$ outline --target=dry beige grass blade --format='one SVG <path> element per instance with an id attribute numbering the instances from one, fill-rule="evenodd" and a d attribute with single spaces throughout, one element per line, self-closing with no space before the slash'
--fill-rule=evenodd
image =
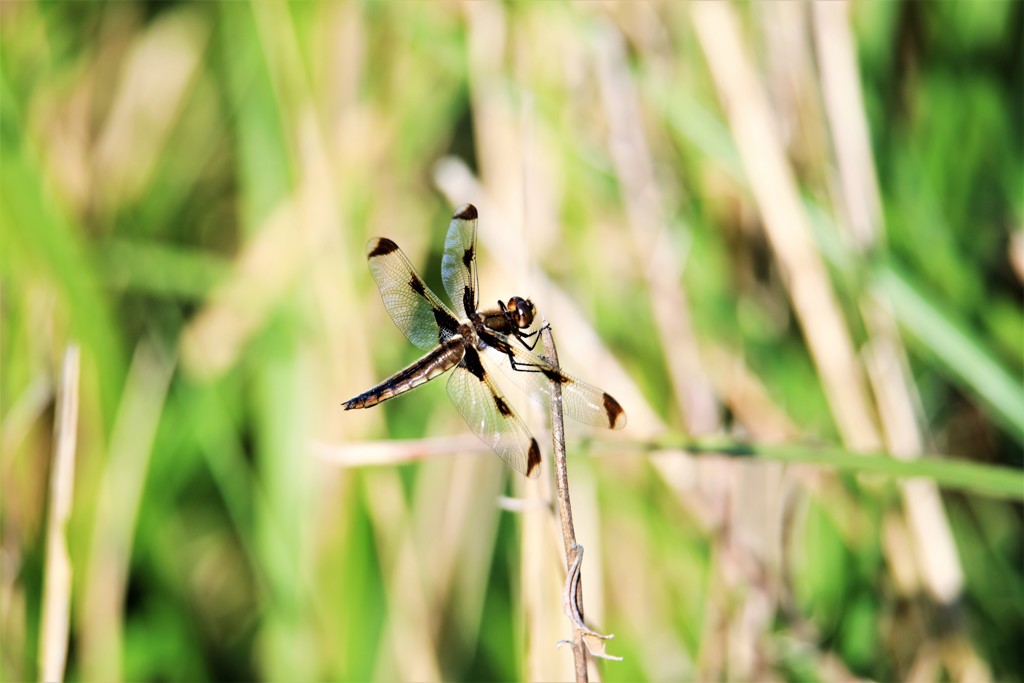
<path id="1" fill-rule="evenodd" d="M 110 113 L 106 120 L 95 149 L 95 166 L 90 175 L 97 183 L 96 194 L 105 204 L 114 206 L 130 202 L 140 195 L 145 188 L 161 155 L 168 136 L 178 118 L 192 82 L 201 66 L 202 55 L 211 31 L 197 11 L 180 9 L 159 18 L 138 39 L 128 55 Z"/>
<path id="2" fill-rule="evenodd" d="M 503 62 L 509 40 L 507 15 L 501 3 L 464 3 L 468 28 L 469 78 L 475 135 L 476 154 L 484 187 L 492 203 L 497 205 L 502 214 L 510 217 L 516 214 L 513 209 L 522 206 L 525 193 L 522 153 L 524 144 L 518 125 L 521 118 L 511 106 L 504 90 L 500 86 L 506 79 Z M 526 271 L 526 256 L 509 251 L 508 256 L 515 272 Z M 544 210 L 537 197 L 528 196 L 530 212 L 537 221 Z M 482 208 L 472 195 L 459 199 L 454 205 L 469 201 Z M 511 230 L 501 230 L 511 237 L 515 232 Z M 481 216 L 494 215 L 481 212 Z"/>
<path id="3" fill-rule="evenodd" d="M 780 443 L 798 436 L 799 430 L 786 413 L 773 401 L 768 389 L 747 366 L 743 358 L 720 347 L 711 347 L 705 350 L 709 375 L 724 403 L 729 406 L 738 421 L 761 443 Z"/>
<path id="4" fill-rule="evenodd" d="M 201 378 L 213 379 L 233 364 L 251 335 L 261 326 L 297 278 L 307 275 L 307 264 L 319 262 L 319 255 L 336 252 L 333 230 L 337 220 L 330 197 L 329 166 L 319 152 L 303 160 L 300 187 L 280 203 L 237 257 L 232 275 L 212 293 L 204 307 L 191 322 L 182 335 L 181 350 L 183 366 Z M 305 143 L 303 149 L 318 149 L 320 137 L 312 121 L 306 119 L 297 134 Z M 324 295 L 322 286 L 316 293 Z"/>
<path id="5" fill-rule="evenodd" d="M 408 440 L 388 440 L 334 444 L 316 440 L 310 441 L 310 451 L 313 456 L 341 467 L 362 467 L 380 465 L 394 465 L 428 459 L 454 453 L 471 453 L 481 457 L 494 453 L 487 445 L 473 434 L 460 435 Z"/>
<path id="6" fill-rule="evenodd" d="M 609 150 L 623 194 L 636 252 L 650 255 L 644 271 L 655 321 L 674 391 L 682 406 L 685 426 L 693 434 L 710 433 L 720 430 L 720 406 L 704 367 L 700 345 L 690 322 L 689 305 L 683 282 L 679 250 L 675 248 L 654 171 L 654 165 L 645 137 L 640 103 L 628 68 L 621 36 L 613 25 L 606 23 L 596 44 L 596 70 L 609 129 Z M 728 519 L 735 533 L 721 543 L 727 555 L 743 558 L 743 567 L 755 567 L 754 557 L 764 562 L 771 540 L 780 535 L 782 506 L 777 500 L 784 469 L 774 464 L 740 467 L 735 463 L 701 461 L 695 464 L 700 494 L 686 496 L 692 506 L 699 497 L 707 510 L 718 510 L 718 520 Z M 774 600 L 752 576 L 756 569 L 745 575 L 733 571 L 720 592 L 725 596 L 741 586 L 749 592 L 744 613 L 727 625 L 730 632 L 730 676 L 747 679 L 753 674 L 759 640 L 769 626 Z"/>
<path id="7" fill-rule="evenodd" d="M 887 450 L 900 459 L 915 459 L 926 449 L 919 425 L 917 403 L 914 399 L 909 364 L 890 313 L 884 312 L 879 305 L 866 301 L 862 303 L 868 327 L 874 334 L 864 351 L 865 364 L 878 401 Z M 952 533 L 935 483 L 924 481 L 912 481 L 902 483 L 903 496 L 912 535 L 914 553 L 927 590 L 935 599 L 944 604 L 953 604 L 963 589 L 963 576 Z"/>
<path id="8" fill-rule="evenodd" d="M 669 225 L 644 129 L 637 89 L 628 69 L 623 38 L 615 26 L 606 21 L 594 42 L 596 73 L 608 126 L 608 148 L 621 189 L 637 261 L 644 264 L 640 269 L 647 282 L 646 289 L 674 393 L 679 399 L 686 428 L 692 434 L 708 434 L 720 430 L 719 404 L 704 373 L 699 344 L 691 323 L 690 308 L 682 277 L 682 269 L 672 230 L 686 231 Z"/>
<path id="9" fill-rule="evenodd" d="M 67 654 L 71 595 L 72 569 L 68 552 L 65 530 L 72 509 L 78 418 L 80 350 L 77 344 L 70 344 L 66 348 L 58 387 L 56 413 L 54 425 L 54 455 L 50 475 L 45 574 L 44 578 L 40 635 L 39 669 L 43 681 L 63 681 Z"/>
<path id="10" fill-rule="evenodd" d="M 1024 229 L 1017 229 L 1011 234 L 1008 247 L 1008 259 L 1016 276 L 1020 282 L 1024 282 Z"/>
<path id="11" fill-rule="evenodd" d="M 783 148 L 781 128 L 749 56 L 733 6 L 727 3 L 691 5 L 696 32 L 706 57 L 770 243 L 843 441 L 855 449 L 874 448 L 879 441 L 868 392 L 846 323 L 829 282 L 828 273 L 814 243 L 795 179 Z M 734 534 L 723 542 L 719 557 L 734 569 L 725 573 L 723 590 L 736 581 L 755 588 L 756 609 L 747 609 L 730 622 L 729 654 L 719 661 L 728 663 L 727 677 L 750 678 L 763 673 L 763 662 L 758 662 L 762 635 L 769 627 L 775 599 L 769 583 L 758 579 L 758 567 L 776 567 L 770 576 L 778 576 L 787 505 L 784 468 L 771 466 L 741 473 L 735 483 L 738 498 L 733 500 L 728 518 L 735 520 Z"/>
<path id="12" fill-rule="evenodd" d="M 436 654 L 435 632 L 429 611 L 429 601 L 424 592 L 423 572 L 411 534 L 412 523 L 397 472 L 392 469 L 364 473 L 363 483 L 385 583 L 385 596 L 387 607 L 383 628 L 385 645 L 379 651 L 374 680 L 441 681 L 441 670 Z"/>
<path id="13" fill-rule="evenodd" d="M 468 638 L 480 633 L 500 522 L 504 511 L 494 502 L 500 498 L 508 476 L 516 476 L 489 448 L 473 435 L 468 435 L 488 450 L 479 457 L 439 459 L 420 468 L 413 500 L 413 533 L 418 545 L 430 607 L 433 631 L 438 634 L 443 627 L 442 617 L 452 615 L 449 622 Z"/>
<path id="14" fill-rule="evenodd" d="M 824 264 L 814 245 L 793 174 L 778 138 L 778 132 L 766 94 L 756 75 L 742 36 L 735 9 L 727 3 L 694 3 L 690 8 L 698 37 L 707 59 L 771 245 L 778 261 L 795 310 L 843 442 L 853 449 L 862 450 L 877 448 L 880 442 L 865 383 L 844 318 L 834 295 Z"/>
<path id="15" fill-rule="evenodd" d="M 853 242 L 861 250 L 871 248 L 882 238 L 881 203 L 877 181 L 857 63 L 856 45 L 849 22 L 849 2 L 811 4 L 811 14 L 821 82 L 821 91 L 831 134 L 842 201 L 838 203 Z"/>
<path id="16" fill-rule="evenodd" d="M 78 631 L 81 635 L 82 677 L 88 680 L 121 680 L 123 613 L 133 537 L 153 444 L 174 365 L 166 359 L 147 341 L 142 341 L 137 348 L 127 376 L 110 442 L 109 453 L 100 484 L 98 503 L 84 580 Z"/>
<path id="17" fill-rule="evenodd" d="M 384 633 L 390 648 L 383 648 L 376 666 L 377 679 L 438 680 L 441 676 L 435 639 L 442 629 L 442 616 L 452 611 L 463 635 L 479 633 L 500 512 L 493 502 L 500 494 L 505 470 L 488 446 L 473 435 L 463 435 L 407 441 L 387 441 L 334 445 L 316 441 L 310 443 L 313 456 L 343 468 L 389 465 L 426 460 L 421 467 L 410 514 L 401 498 L 401 491 L 395 489 L 394 471 L 368 472 L 362 476 L 370 493 L 367 498 L 385 578 L 388 610 Z M 473 454 L 473 458 L 441 458 L 455 453 Z"/>
<path id="18" fill-rule="evenodd" d="M 564 583 L 565 571 L 560 554 L 560 539 L 549 506 L 542 512 L 530 510 L 522 515 L 521 584 L 521 597 L 519 601 L 522 606 L 526 631 L 524 677 L 529 680 L 574 680 L 573 658 L 557 648 L 556 643 L 571 635 L 561 608 L 561 595 Z M 551 468 L 544 466 L 540 479 L 521 482 L 529 500 L 540 499 L 543 491 L 551 491 Z"/>
<path id="19" fill-rule="evenodd" d="M 235 260 L 234 273 L 211 294 L 204 306 L 188 325 L 181 336 L 180 349 L 183 367 L 194 375 L 206 379 L 214 379 L 232 365 L 241 353 L 244 344 L 266 319 L 302 266 L 303 252 L 294 234 L 300 219 L 294 198 L 289 198 L 279 205 Z"/>
<path id="20" fill-rule="evenodd" d="M 853 242 L 862 250 L 871 249 L 884 239 L 880 199 L 856 57 L 856 49 L 850 25 L 848 3 L 813 4 L 812 12 L 823 94 L 837 162 L 836 174 L 843 199 L 840 224 L 848 229 Z M 892 313 L 879 292 L 862 298 L 861 307 L 870 340 L 864 351 L 864 359 L 877 402 L 886 449 L 898 457 L 913 459 L 925 450 L 924 438 L 919 423 L 919 405 L 904 348 Z M 917 567 L 930 594 L 942 604 L 952 605 L 963 591 L 963 575 L 951 528 L 936 486 L 926 481 L 904 482 L 902 489 Z"/>

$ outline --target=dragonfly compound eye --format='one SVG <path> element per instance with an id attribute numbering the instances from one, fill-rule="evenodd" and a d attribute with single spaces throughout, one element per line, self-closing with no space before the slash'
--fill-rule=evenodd
<path id="1" fill-rule="evenodd" d="M 535 316 L 536 310 L 534 304 L 530 301 L 517 296 L 509 300 L 507 307 L 516 326 L 521 329 L 529 327 L 532 323 Z"/>

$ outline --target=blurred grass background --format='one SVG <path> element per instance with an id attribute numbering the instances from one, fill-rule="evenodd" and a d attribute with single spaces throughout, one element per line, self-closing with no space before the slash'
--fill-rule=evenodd
<path id="1" fill-rule="evenodd" d="M 571 678 L 571 654 L 554 646 L 570 633 L 559 602 L 564 569 L 547 480 L 523 482 L 471 437 L 438 382 L 365 414 L 344 413 L 338 405 L 417 356 L 386 316 L 365 263 L 363 245 L 372 234 L 394 238 L 435 288 L 450 211 L 467 200 L 480 207 L 482 301 L 529 294 L 554 327 L 564 367 L 617 396 L 630 417 L 623 435 L 573 433 L 569 464 L 589 623 L 616 636 L 608 650 L 626 659 L 593 670 L 605 680 L 1022 680 L 1024 589 L 1020 477 L 1024 439 L 1024 115 L 1022 3 L 268 3 L 2 2 L 0 22 L 0 414 L 2 418 L 2 679 L 141 680 L 490 680 Z M 972 463 L 1004 484 L 1004 500 L 964 486 L 829 468 L 834 453 L 888 452 L 926 478 L 947 458 Z M 685 453 L 677 443 L 710 436 L 768 447 L 803 464 Z M 678 446 L 645 453 L 644 443 L 668 433 Z M 502 494 L 525 498 L 518 514 L 497 507 Z M 545 449 L 543 416 L 524 408 Z"/>

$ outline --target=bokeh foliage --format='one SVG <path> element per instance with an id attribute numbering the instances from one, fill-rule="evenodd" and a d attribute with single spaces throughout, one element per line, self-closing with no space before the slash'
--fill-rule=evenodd
<path id="1" fill-rule="evenodd" d="M 52 460 L 60 363 L 69 342 L 82 347 L 73 505 L 66 531 L 72 572 L 68 679 L 509 680 L 564 676 L 570 656 L 553 645 L 568 630 L 559 613 L 560 556 L 536 507 L 516 514 L 497 508 L 499 495 L 539 496 L 490 457 L 415 457 L 399 443 L 395 465 L 349 468 L 322 452 L 369 439 L 408 440 L 467 433 L 437 382 L 362 416 L 342 412 L 338 404 L 417 356 L 386 317 L 366 268 L 363 245 L 372 234 L 393 237 L 436 288 L 447 217 L 464 200 L 481 206 L 481 231 L 510 241 L 481 250 L 483 297 L 531 293 L 557 329 L 565 366 L 624 400 L 631 426 L 611 444 L 574 440 L 570 466 L 590 620 L 617 634 L 608 649 L 626 660 L 600 666 L 604 680 L 920 678 L 1023 679 L 1022 505 L 963 489 L 943 492 L 927 518 L 948 526 L 956 554 L 934 566 L 905 480 L 832 471 L 827 449 L 860 450 L 845 430 L 813 342 L 815 324 L 793 304 L 793 275 L 766 227 L 771 221 L 735 115 L 758 101 L 728 102 L 709 12 L 732 15 L 776 129 L 768 147 L 782 149 L 830 292 L 853 343 L 857 377 L 870 375 L 870 358 L 891 341 L 906 376 L 918 451 L 1020 471 L 1024 441 L 1024 68 L 1022 3 L 855 3 L 839 16 L 849 24 L 862 108 L 844 113 L 866 123 L 872 161 L 858 170 L 878 183 L 879 208 L 867 243 L 850 231 L 859 207 L 844 203 L 843 128 L 827 103 L 845 85 L 824 77 L 832 27 L 812 4 L 739 3 L 713 9 L 682 3 L 152 3 L 7 2 L 0 4 L 0 406 L 2 420 L 2 593 L 0 679 L 38 679 Z M 636 451 L 662 431 L 823 449 L 814 466 Z M 872 377 L 867 406 L 879 450 L 895 450 L 880 378 Z M 574 323 L 550 294 L 560 288 L 579 307 Z M 710 418 L 699 419 L 690 390 L 711 399 Z M 952 594 L 936 595 L 929 570 L 949 578 Z M 683 318 L 690 337 L 666 335 Z M 696 356 L 679 381 L 676 361 Z"/>

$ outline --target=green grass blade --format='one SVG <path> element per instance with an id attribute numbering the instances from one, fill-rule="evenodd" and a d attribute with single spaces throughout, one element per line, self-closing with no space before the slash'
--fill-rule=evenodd
<path id="1" fill-rule="evenodd" d="M 993 416 L 1019 444 L 1024 445 L 1024 389 L 1019 380 L 1003 367 L 985 345 L 970 332 L 968 326 L 950 310 L 941 308 L 898 271 L 890 267 L 882 267 L 876 273 L 876 279 L 889 298 L 899 321 L 921 346 L 936 358 L 958 384 L 988 407 Z"/>
<path id="2" fill-rule="evenodd" d="M 924 478 L 932 480 L 944 489 L 1008 500 L 1024 501 L 1024 470 L 984 464 L 936 455 L 924 455 L 912 460 L 900 460 L 886 453 L 855 453 L 833 446 L 779 445 L 764 445 L 712 440 L 690 441 L 675 438 L 659 439 L 656 448 L 680 448 L 694 454 L 712 454 L 736 457 L 746 457 L 797 464 L 806 464 L 827 467 L 840 471 L 887 476 L 896 479 Z"/>

